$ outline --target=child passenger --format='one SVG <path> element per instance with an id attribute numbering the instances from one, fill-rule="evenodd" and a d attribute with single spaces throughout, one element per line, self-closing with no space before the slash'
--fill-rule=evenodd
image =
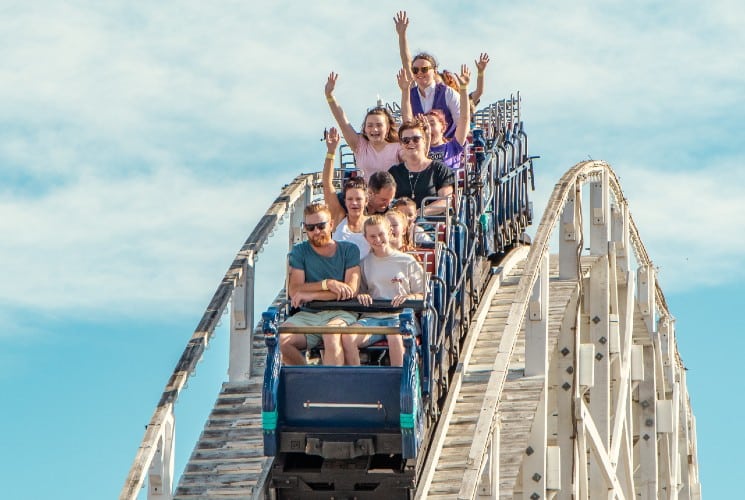
<path id="1" fill-rule="evenodd" d="M 364 223 L 365 236 L 372 250 L 361 262 L 362 280 L 358 301 L 363 305 L 370 306 L 374 300 L 389 300 L 392 307 L 400 306 L 407 300 L 421 300 L 424 296 L 424 275 L 422 267 L 413 256 L 394 249 L 390 244 L 390 224 L 384 216 L 372 215 Z M 383 339 L 382 335 L 365 334 L 367 335 L 342 335 L 342 343 L 344 347 L 345 365 L 360 365 L 359 349 Z M 371 312 L 362 314 L 355 326 L 378 326 L 395 327 L 399 326 L 398 314 L 386 312 L 377 313 Z M 402 366 L 404 349 L 401 335 L 387 335 L 391 366 Z"/>

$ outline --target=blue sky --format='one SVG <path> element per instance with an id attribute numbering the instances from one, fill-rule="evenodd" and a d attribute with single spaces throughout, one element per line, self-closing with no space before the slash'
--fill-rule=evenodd
<path id="1" fill-rule="evenodd" d="M 743 467 L 743 439 L 733 423 L 745 409 L 738 382 L 745 344 L 739 319 L 745 293 L 745 151 L 741 132 L 745 121 L 744 7 L 739 1 L 520 3 L 391 2 L 177 2 L 39 2 L 0 3 L 0 270 L 0 390 L 4 407 L 0 414 L 0 468 L 5 498 L 103 499 L 117 496 L 163 386 L 231 259 L 281 186 L 300 172 L 319 170 L 325 150 L 319 136 L 333 122 L 322 94 L 328 71 L 340 73 L 336 95 L 355 125 L 377 97 L 396 101 L 398 55 L 392 16 L 401 7 L 409 11 L 411 49 L 432 51 L 445 69 L 472 62 L 483 50 L 491 55 L 484 100 L 489 102 L 519 90 L 533 154 L 538 154 L 535 208 L 539 216 L 549 192 L 565 170 L 588 157 L 607 160 L 616 170 L 677 322 L 678 346 L 688 370 L 688 386 L 697 420 L 701 476 L 706 497 L 722 498 Z M 177 406 L 177 472 L 181 472 L 227 370 L 227 334 L 223 325 Z M 271 283 L 257 301 L 261 310 L 277 289 Z M 276 271 L 262 255 L 267 277 Z"/>

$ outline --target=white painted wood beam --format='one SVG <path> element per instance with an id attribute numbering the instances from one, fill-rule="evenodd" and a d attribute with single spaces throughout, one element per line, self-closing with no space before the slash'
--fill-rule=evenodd
<path id="1" fill-rule="evenodd" d="M 619 484 L 615 469 L 611 463 L 606 448 L 599 431 L 595 424 L 591 411 L 587 406 L 584 401 L 580 401 L 580 417 L 578 420 L 578 426 L 581 422 L 586 432 L 588 448 L 597 465 L 597 469 L 601 476 L 597 482 L 601 486 L 595 488 L 593 498 L 617 498 L 620 500 L 624 500 L 623 490 Z M 590 480 L 591 488 L 593 488 L 593 479 L 591 476 Z M 608 490 L 612 490 L 613 497 L 611 497 Z"/>
<path id="2" fill-rule="evenodd" d="M 656 323 L 655 316 L 655 295 L 656 291 L 655 278 L 655 272 L 651 265 L 642 265 L 638 268 L 637 275 L 637 299 L 639 310 L 646 325 L 648 330 L 648 334 L 650 338 L 655 334 Z"/>
<path id="3" fill-rule="evenodd" d="M 594 376 L 594 385 L 590 391 L 590 409 L 594 426 L 597 430 L 598 439 L 606 451 L 610 445 L 610 415 L 611 393 L 610 366 L 610 314 L 609 271 L 607 250 L 608 244 L 606 240 L 606 254 L 600 256 L 590 271 L 590 320 L 589 329 L 591 342 L 595 349 Z M 590 454 L 590 498 L 604 498 L 607 492 L 606 484 L 601 478 L 603 466 L 597 459 L 598 454 Z"/>
<path id="4" fill-rule="evenodd" d="M 154 456 L 150 464 L 148 475 L 148 489 L 147 500 L 173 500 L 173 487 L 175 456 L 175 421 L 172 409 L 172 406 L 164 420 Z"/>
<path id="5" fill-rule="evenodd" d="M 487 458 L 481 476 L 478 488 L 477 498 L 482 499 L 492 499 L 497 500 L 499 497 L 499 468 L 500 446 L 501 421 L 499 413 L 496 413 L 494 426 L 490 441 L 487 445 Z"/>
<path id="6" fill-rule="evenodd" d="M 603 171 L 601 180 L 590 182 L 590 251 L 591 255 L 607 255 L 608 243 L 610 239 L 609 208 L 609 195 L 608 184 L 609 180 L 607 171 Z"/>
<path id="7" fill-rule="evenodd" d="M 537 408 L 531 428 L 531 432 L 526 453 L 522 463 L 522 472 L 523 498 L 529 499 L 534 498 L 546 499 L 546 493 L 547 428 L 546 423 L 546 398 L 547 394 L 544 381 L 544 390 Z"/>
<path id="8" fill-rule="evenodd" d="M 254 320 L 255 261 L 253 250 L 247 255 L 235 284 L 231 304 L 230 342 L 229 353 L 228 381 L 232 383 L 246 381 L 250 378 L 252 341 Z"/>
<path id="9" fill-rule="evenodd" d="M 582 221 L 580 217 L 581 196 L 581 192 L 579 183 L 575 183 L 573 188 L 569 191 L 565 205 L 561 213 L 559 243 L 559 279 L 576 279 L 579 273 L 579 256 L 582 250 L 580 246 L 582 227 Z"/>
<path id="10" fill-rule="evenodd" d="M 639 495 L 642 500 L 658 500 L 658 453 L 656 429 L 656 376 L 654 348 L 650 346 L 644 346 L 644 371 L 645 379 L 639 385 L 638 390 L 639 394 L 640 416 L 638 427 L 639 434 L 637 444 L 639 451 L 639 461 L 637 486 Z"/>
<path id="11" fill-rule="evenodd" d="M 576 464 L 575 457 L 575 439 L 573 405 L 576 388 L 578 384 L 577 375 L 579 337 L 578 317 L 579 287 L 577 287 L 570 300 L 562 323 L 556 350 L 556 362 L 551 363 L 552 370 L 556 365 L 555 378 L 551 380 L 554 390 L 557 410 L 556 425 L 556 441 L 560 448 L 561 474 L 562 489 L 557 493 L 556 500 L 571 500 L 575 494 L 577 467 L 571 465 Z"/>
<path id="12" fill-rule="evenodd" d="M 540 268 L 538 277 L 533 286 L 531 297 L 528 305 L 527 320 L 525 324 L 525 376 L 546 376 L 548 368 L 548 355 L 547 351 L 548 335 L 548 328 L 549 280 L 549 269 L 548 254 L 546 253 L 539 263 Z"/>

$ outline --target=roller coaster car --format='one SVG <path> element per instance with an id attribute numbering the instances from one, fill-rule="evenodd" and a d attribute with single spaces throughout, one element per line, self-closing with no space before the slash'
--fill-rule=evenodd
<path id="1" fill-rule="evenodd" d="M 282 328 L 278 326 L 279 311 L 272 307 L 263 316 L 263 328 L 269 352 L 262 394 L 262 419 L 265 456 L 276 456 L 270 481 L 279 498 L 328 498 L 329 492 L 339 495 L 353 495 L 357 498 L 408 498 L 409 490 L 414 487 L 417 457 L 423 440 L 425 423 L 420 376 L 420 365 L 414 335 L 414 310 L 408 307 L 399 315 L 400 329 L 375 327 L 377 333 L 402 335 L 405 349 L 403 366 L 282 366 L 277 340 Z M 293 327 L 295 333 L 307 333 L 304 328 Z M 339 329 L 339 333 L 354 331 L 348 327 Z"/>

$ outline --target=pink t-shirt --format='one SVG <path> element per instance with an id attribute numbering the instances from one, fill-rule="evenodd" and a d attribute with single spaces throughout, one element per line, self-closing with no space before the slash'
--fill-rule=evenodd
<path id="1" fill-rule="evenodd" d="M 356 167 L 362 171 L 362 174 L 366 180 L 374 173 L 380 171 L 387 171 L 392 166 L 400 162 L 398 157 L 399 143 L 387 143 L 385 147 L 380 151 L 376 151 L 369 142 L 369 141 L 360 135 L 356 152 L 354 152 L 355 156 Z"/>

